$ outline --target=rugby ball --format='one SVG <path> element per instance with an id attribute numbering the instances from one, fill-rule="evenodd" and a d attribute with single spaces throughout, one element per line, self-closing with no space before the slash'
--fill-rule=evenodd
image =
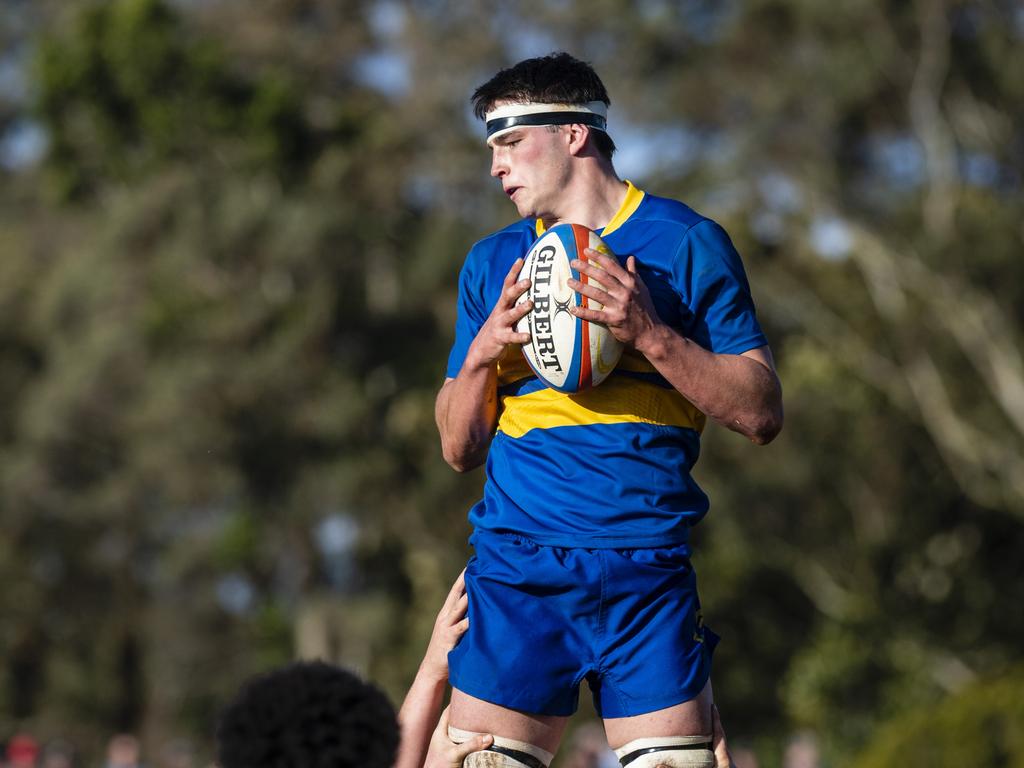
<path id="1" fill-rule="evenodd" d="M 522 348 L 525 358 L 538 378 L 549 387 L 561 392 L 575 393 L 598 385 L 612 372 L 622 354 L 622 345 L 604 325 L 583 320 L 570 313 L 570 307 L 578 306 L 601 309 L 603 305 L 575 291 L 566 284 L 571 277 L 586 284 L 589 278 L 571 267 L 572 259 L 586 260 L 583 249 L 590 248 L 615 257 L 597 234 L 583 225 L 564 223 L 550 228 L 537 240 L 526 255 L 519 279 L 530 278 L 531 286 L 518 301 L 533 300 L 533 309 L 517 323 L 516 331 L 529 333 L 531 338 Z"/>

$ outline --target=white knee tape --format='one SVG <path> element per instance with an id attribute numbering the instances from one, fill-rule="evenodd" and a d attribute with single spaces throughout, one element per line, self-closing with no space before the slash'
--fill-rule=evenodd
<path id="1" fill-rule="evenodd" d="M 712 748 L 712 736 L 659 737 L 636 739 L 614 751 L 623 768 L 656 768 L 661 765 L 670 768 L 715 768 L 716 763 Z"/>
<path id="2" fill-rule="evenodd" d="M 467 756 L 463 764 L 465 768 L 548 768 L 554 755 L 532 744 L 494 735 L 492 745 L 485 750 L 474 752 Z M 463 743 L 479 733 L 460 729 L 448 726 L 448 737 L 455 743 Z"/>

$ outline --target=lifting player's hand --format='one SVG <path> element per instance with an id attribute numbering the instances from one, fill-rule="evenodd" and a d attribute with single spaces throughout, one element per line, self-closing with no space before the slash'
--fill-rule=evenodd
<path id="1" fill-rule="evenodd" d="M 468 598 L 465 588 L 464 569 L 452 586 L 435 620 L 434 627 L 421 666 L 421 673 L 433 680 L 448 681 L 448 665 L 447 656 L 468 628 L 469 620 L 467 616 Z"/>
<path id="2" fill-rule="evenodd" d="M 486 321 L 477 334 L 467 354 L 467 360 L 472 359 L 473 363 L 482 368 L 491 365 L 499 359 L 508 344 L 524 344 L 530 341 L 530 334 L 517 332 L 515 328 L 516 323 L 533 308 L 533 303 L 530 299 L 516 306 L 516 302 L 530 287 L 530 279 L 516 280 L 524 262 L 521 257 L 515 261 L 503 282 L 503 287 L 499 298 Z"/>
<path id="3" fill-rule="evenodd" d="M 722 725 L 719 711 L 717 705 L 712 705 L 713 723 L 713 751 L 716 762 L 716 768 L 737 768 L 728 747 L 724 730 Z"/>
<path id="4" fill-rule="evenodd" d="M 625 268 L 613 257 L 588 248 L 584 252 L 588 260 L 573 260 L 571 266 L 589 278 L 587 284 L 570 278 L 567 285 L 583 295 L 602 304 L 604 309 L 574 307 L 570 311 L 576 316 L 585 320 L 606 325 L 617 339 L 627 345 L 639 349 L 644 335 L 661 323 L 646 286 L 636 271 L 636 259 L 631 254 L 627 259 Z"/>
<path id="5" fill-rule="evenodd" d="M 462 768 L 465 758 L 473 752 L 484 750 L 492 744 L 494 738 L 489 734 L 475 734 L 465 742 L 459 743 L 453 742 L 448 735 L 449 717 L 449 706 L 443 710 L 439 721 L 432 735 L 423 768 Z"/>

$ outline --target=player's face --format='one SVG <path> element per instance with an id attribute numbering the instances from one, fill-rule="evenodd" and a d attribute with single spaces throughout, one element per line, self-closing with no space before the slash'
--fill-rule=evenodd
<path id="1" fill-rule="evenodd" d="M 493 140 L 491 174 L 501 182 L 504 191 L 516 206 L 520 216 L 550 219 L 557 219 L 559 198 L 567 185 L 570 160 L 564 130 L 551 131 L 547 126 L 520 127 Z"/>

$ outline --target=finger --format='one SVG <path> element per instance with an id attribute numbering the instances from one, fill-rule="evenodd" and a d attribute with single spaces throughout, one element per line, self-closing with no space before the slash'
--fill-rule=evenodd
<path id="1" fill-rule="evenodd" d="M 470 754 L 474 752 L 483 750 L 490 746 L 493 741 L 493 737 L 489 734 L 478 734 L 463 743 L 456 745 L 452 752 L 452 764 L 461 763 Z"/>
<path id="2" fill-rule="evenodd" d="M 733 768 L 732 757 L 729 752 L 725 737 L 724 731 L 717 706 L 712 704 L 713 726 L 713 741 L 712 745 L 716 763 L 716 768 Z"/>
<path id="3" fill-rule="evenodd" d="M 586 248 L 584 252 L 588 259 L 598 264 L 612 275 L 621 281 L 629 275 L 616 258 L 591 248 Z"/>
<path id="4" fill-rule="evenodd" d="M 568 286 L 579 293 L 605 306 L 613 303 L 615 299 L 608 291 L 599 286 L 595 283 L 584 283 L 570 278 L 567 282 Z"/>
<path id="5" fill-rule="evenodd" d="M 503 328 L 512 328 L 534 308 L 534 302 L 529 299 L 507 309 L 500 318 L 500 323 Z"/>
<path id="6" fill-rule="evenodd" d="M 533 299 L 526 299 L 507 310 L 509 318 L 514 322 L 528 314 L 535 306 Z"/>
<path id="7" fill-rule="evenodd" d="M 600 288 L 610 292 L 617 287 L 621 290 L 625 289 L 621 282 L 614 278 L 608 271 L 582 261 L 574 261 L 572 265 L 587 279 L 576 281 L 582 284 L 593 284 Z"/>
<path id="8" fill-rule="evenodd" d="M 569 309 L 570 313 L 575 316 L 587 321 L 604 325 L 609 325 L 613 323 L 614 319 L 606 312 L 608 311 L 576 306 Z"/>
<path id="9" fill-rule="evenodd" d="M 519 274 L 525 261 L 523 258 L 518 258 L 513 263 L 503 282 L 504 286 L 507 287 L 517 282 Z"/>
<path id="10" fill-rule="evenodd" d="M 465 617 L 468 609 L 468 596 L 464 594 L 457 598 L 455 603 L 450 606 L 443 614 L 448 624 L 453 624 Z"/>
<path id="11" fill-rule="evenodd" d="M 468 608 L 468 594 L 463 593 L 459 598 L 456 604 L 456 609 L 457 613 L 461 614 L 465 614 Z"/>
<path id="12" fill-rule="evenodd" d="M 637 275 L 636 262 L 636 258 L 632 255 L 628 255 L 626 263 L 626 268 L 628 272 L 632 275 Z"/>
<path id="13" fill-rule="evenodd" d="M 468 617 L 463 619 L 456 623 L 453 627 L 455 638 L 456 639 L 460 638 L 467 631 L 469 627 L 469 621 Z"/>
<path id="14" fill-rule="evenodd" d="M 444 604 L 444 609 L 449 609 L 452 605 L 456 604 L 461 595 L 465 595 L 464 576 L 465 569 L 464 568 L 452 585 L 446 597 Z"/>
<path id="15" fill-rule="evenodd" d="M 501 295 L 501 301 L 512 303 L 528 289 L 530 284 L 529 278 L 518 279 L 524 260 L 525 259 L 519 258 L 513 264 L 503 281 L 503 287 Z"/>
<path id="16" fill-rule="evenodd" d="M 498 303 L 498 305 L 502 310 L 512 305 L 530 288 L 531 282 L 528 278 L 508 285 L 503 290 Z"/>

